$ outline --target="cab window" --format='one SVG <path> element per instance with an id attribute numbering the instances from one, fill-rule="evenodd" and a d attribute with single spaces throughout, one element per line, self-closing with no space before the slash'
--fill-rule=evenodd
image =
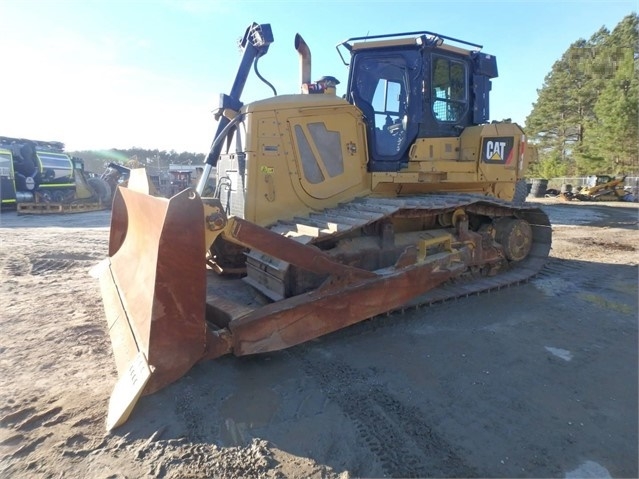
<path id="1" fill-rule="evenodd" d="M 432 110 L 435 119 L 440 122 L 458 122 L 466 112 L 468 107 L 468 96 L 466 67 L 464 63 L 449 58 L 434 56 L 433 60 L 432 77 L 431 85 Z"/>
<path id="2" fill-rule="evenodd" d="M 407 113 L 409 76 L 404 58 L 400 56 L 391 56 L 389 57 L 369 57 L 359 63 L 357 90 L 358 97 L 368 104 L 370 119 L 374 123 L 373 136 L 376 151 L 379 156 L 393 156 L 398 154 L 404 149 L 405 137 L 405 118 Z"/>

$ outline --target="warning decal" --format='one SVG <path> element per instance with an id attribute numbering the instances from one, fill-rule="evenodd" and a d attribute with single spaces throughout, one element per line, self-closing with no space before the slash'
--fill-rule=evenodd
<path id="1" fill-rule="evenodd" d="M 499 164 L 509 164 L 513 158 L 513 151 L 514 137 L 484 137 L 482 144 L 482 161 L 486 163 Z"/>

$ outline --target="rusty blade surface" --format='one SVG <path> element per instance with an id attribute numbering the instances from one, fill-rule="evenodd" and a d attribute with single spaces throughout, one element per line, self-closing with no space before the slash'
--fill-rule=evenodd
<path id="1" fill-rule="evenodd" d="M 206 344 L 205 306 L 206 281 L 203 209 L 200 198 L 190 190 L 185 190 L 169 200 L 155 197 L 125 188 L 118 188 L 113 205 L 109 250 L 110 264 L 103 272 L 100 281 L 110 335 L 119 376 L 126 374 L 129 366 L 139 352 L 144 353 L 153 372 L 144 393 L 151 393 L 171 383 L 186 373 L 203 355 Z"/>
<path id="2" fill-rule="evenodd" d="M 233 321 L 229 325 L 233 346 L 233 354 L 240 356 L 268 352 L 293 346 L 329 333 L 399 307 L 416 296 L 432 289 L 460 273 L 464 268 L 462 263 L 450 264 L 451 255 L 443 255 L 442 261 L 434 261 L 407 267 L 376 278 L 346 285 L 341 288 L 322 288 L 265 306 Z"/>

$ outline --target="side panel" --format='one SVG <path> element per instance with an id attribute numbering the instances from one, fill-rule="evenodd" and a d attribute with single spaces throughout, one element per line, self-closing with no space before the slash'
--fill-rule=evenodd
<path id="1" fill-rule="evenodd" d="M 480 176 L 491 181 L 516 181 L 523 171 L 524 163 L 524 153 L 525 137 L 522 130 L 515 124 L 504 123 L 506 124 L 490 124 L 482 127 L 480 144 L 478 145 L 479 153 L 479 170 Z"/>
<path id="2" fill-rule="evenodd" d="M 479 141 L 475 140 L 468 147 L 477 149 L 479 158 L 478 169 L 478 181 L 487 182 L 490 186 L 489 193 L 498 198 L 509 200 L 513 198 L 516 182 L 523 177 L 525 169 L 525 160 L 526 138 L 519 126 L 514 123 L 495 123 L 479 127 L 481 131 Z"/>
<path id="3" fill-rule="evenodd" d="M 355 117 L 348 111 L 337 112 L 320 110 L 313 111 L 311 115 L 289 118 L 288 125 L 292 142 L 295 148 L 294 157 L 297 169 L 300 175 L 298 179 L 303 190 L 310 196 L 317 199 L 327 199 L 361 183 L 362 179 L 361 165 L 366 163 L 364 147 L 357 147 L 363 144 L 358 137 L 358 123 Z"/>
<path id="4" fill-rule="evenodd" d="M 461 139 L 457 137 L 446 137 L 444 138 L 426 138 L 418 139 L 410 149 L 408 171 L 418 172 L 423 181 L 454 182 L 477 182 L 477 152 L 461 151 Z"/>
<path id="5" fill-rule="evenodd" d="M 449 191 L 482 193 L 506 200 L 512 200 L 516 182 L 523 177 L 527 161 L 530 154 L 526 153 L 526 140 L 522 130 L 515 123 L 497 123 L 488 125 L 467 127 L 460 137 L 428 138 L 418 139 L 410 149 L 408 168 L 396 173 L 373 173 L 372 178 L 373 191 L 382 194 L 414 194 L 424 192 L 440 192 Z"/>
<path id="6" fill-rule="evenodd" d="M 272 105 L 272 109 L 257 109 L 246 114 L 245 177 L 245 201 L 244 218 L 265 227 L 280 220 L 288 220 L 315 210 L 321 210 L 370 192 L 370 177 L 366 170 L 367 154 L 365 130 L 358 110 L 344 101 L 329 106 L 307 105 L 303 103 L 308 96 L 299 95 L 299 104 Z"/>

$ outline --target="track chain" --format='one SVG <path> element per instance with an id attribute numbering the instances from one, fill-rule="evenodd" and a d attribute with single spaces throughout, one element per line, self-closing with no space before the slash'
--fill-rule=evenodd
<path id="1" fill-rule="evenodd" d="M 388 198 L 377 198 L 371 197 L 361 198 L 327 209 L 320 213 L 312 213 L 306 217 L 298 217 L 291 221 L 280 221 L 269 228 L 273 231 L 305 244 L 318 243 L 332 237 L 338 237 L 401 212 L 418 211 L 422 213 L 427 211 L 431 214 L 449 213 L 461 208 L 473 213 L 494 217 L 503 216 L 513 216 L 526 220 L 531 225 L 533 233 L 533 244 L 530 254 L 525 260 L 513 264 L 512 269 L 493 277 L 481 277 L 475 281 L 461 280 L 452 281 L 412 300 L 406 307 L 420 306 L 471 295 L 486 291 L 496 290 L 525 282 L 541 271 L 549 255 L 551 243 L 551 230 L 548 216 L 537 206 L 530 204 L 515 205 L 504 200 L 471 194 L 438 194 Z M 283 270 L 288 267 L 288 263 L 252 250 L 248 255 L 254 262 L 273 268 Z"/>

